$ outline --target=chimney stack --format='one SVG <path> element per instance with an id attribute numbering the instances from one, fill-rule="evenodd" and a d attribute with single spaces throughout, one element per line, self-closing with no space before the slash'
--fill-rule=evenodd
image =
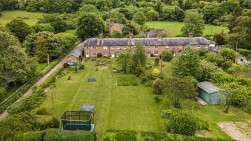
<path id="1" fill-rule="evenodd" d="M 129 33 L 129 38 L 131 39 L 133 35 L 132 33 Z"/>
<path id="2" fill-rule="evenodd" d="M 189 37 L 192 38 L 193 37 L 193 33 L 191 32 L 189 32 Z"/>

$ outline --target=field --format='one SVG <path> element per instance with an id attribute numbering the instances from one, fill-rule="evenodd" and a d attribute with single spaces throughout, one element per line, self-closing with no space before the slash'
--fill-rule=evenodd
<path id="1" fill-rule="evenodd" d="M 0 18 L 0 26 L 4 26 L 9 22 L 14 19 L 17 18 L 23 19 L 27 24 L 31 26 L 37 24 L 35 23 L 39 20 L 38 19 L 43 17 L 44 13 L 34 12 L 18 11 L 4 11 L 3 13 L 2 11 L 2 16 Z"/>
<path id="2" fill-rule="evenodd" d="M 167 29 L 174 36 L 180 35 L 181 33 L 180 31 L 184 24 L 185 23 L 179 22 L 147 22 L 146 25 L 150 27 L 152 27 L 156 29 L 159 28 L 163 29 Z M 227 34 L 229 30 L 225 27 L 210 25 L 206 24 L 205 27 L 204 32 L 203 30 L 203 35 L 214 35 L 216 33 L 218 34 L 222 32 L 222 31 L 226 34 Z"/>
<path id="3" fill-rule="evenodd" d="M 56 87 L 52 89 L 47 93 L 47 97 L 43 104 L 39 107 L 44 107 L 48 109 L 51 114 L 59 118 L 63 115 L 64 111 L 71 110 L 80 110 L 84 104 L 93 104 L 95 107 L 94 122 L 98 140 L 102 140 L 102 136 L 104 135 L 105 131 L 110 129 L 123 130 L 152 131 L 165 131 L 165 119 L 162 119 L 160 115 L 163 109 L 167 109 L 172 108 L 171 101 L 161 96 L 162 101 L 158 104 L 153 101 L 154 96 L 151 87 L 146 87 L 138 82 L 141 80 L 130 74 L 114 73 L 107 67 L 98 67 L 98 72 L 94 66 L 94 62 L 90 61 L 85 63 L 86 69 L 84 70 L 79 70 L 77 73 L 73 71 L 57 80 L 56 83 Z M 224 133 L 217 125 L 218 122 L 227 121 L 241 121 L 246 122 L 250 119 L 250 115 L 232 106 L 228 115 L 223 112 L 225 106 L 201 106 L 196 101 L 190 100 L 182 100 L 182 107 L 188 110 L 192 110 L 196 117 L 209 123 L 209 131 L 200 131 L 198 134 L 216 139 L 219 138 L 228 140 L 232 139 Z M 171 69 L 171 64 L 164 62 L 163 72 L 165 77 L 170 77 L 172 74 Z M 97 79 L 97 82 L 87 82 L 88 77 L 93 77 Z M 53 104 L 52 103 L 52 97 L 54 97 Z M 71 79 L 68 81 L 69 75 Z M 134 85 L 136 80 L 137 85 Z M 123 86 L 128 84 L 130 86 Z M 117 85 L 120 83 L 122 86 Z"/>

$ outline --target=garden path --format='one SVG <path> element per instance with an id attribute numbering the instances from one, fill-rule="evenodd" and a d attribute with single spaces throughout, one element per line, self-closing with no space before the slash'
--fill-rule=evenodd
<path id="1" fill-rule="evenodd" d="M 235 140 L 240 141 L 251 141 L 251 138 L 247 137 L 244 133 L 239 130 L 234 122 L 219 122 L 218 125 L 224 132 Z"/>

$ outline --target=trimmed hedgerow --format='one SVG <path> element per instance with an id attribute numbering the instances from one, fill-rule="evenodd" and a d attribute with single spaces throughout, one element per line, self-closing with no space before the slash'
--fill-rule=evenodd
<path id="1" fill-rule="evenodd" d="M 123 130 L 108 130 L 104 137 L 103 141 L 115 141 L 113 140 L 120 141 L 141 141 L 161 141 L 159 140 L 168 141 L 177 141 L 175 140 L 184 141 L 213 141 L 213 139 L 200 137 L 191 136 L 187 136 L 178 134 L 172 134 L 164 132 L 159 132 L 141 131 Z"/>
<path id="2" fill-rule="evenodd" d="M 21 114 L 12 115 L 7 117 L 0 121 L 0 140 L 8 140 L 10 139 L 19 132 L 25 132 L 37 130 L 43 130 L 49 128 L 59 128 L 60 124 L 60 120 L 56 118 L 51 116 L 30 115 L 32 114 L 25 112 Z"/>
<path id="3" fill-rule="evenodd" d="M 78 131 L 65 130 L 55 129 L 50 129 L 45 132 L 44 141 L 95 141 L 95 134 L 94 132 L 82 131 L 78 130 Z"/>
<path id="4" fill-rule="evenodd" d="M 28 132 L 20 133 L 16 134 L 11 140 L 24 141 L 95 141 L 95 134 L 94 132 L 82 131 L 78 130 L 73 131 L 69 130 L 53 129 L 47 129 L 49 130 L 37 131 Z"/>

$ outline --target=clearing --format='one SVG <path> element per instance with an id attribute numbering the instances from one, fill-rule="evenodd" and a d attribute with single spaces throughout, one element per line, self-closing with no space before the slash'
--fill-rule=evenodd
<path id="1" fill-rule="evenodd" d="M 19 18 L 25 21 L 28 25 L 32 26 L 35 25 L 39 18 L 42 18 L 45 13 L 33 12 L 29 12 L 17 10 L 15 11 L 6 11 L 2 12 L 2 16 L 0 18 L 0 26 L 4 26 L 12 20 L 16 18 Z"/>
<path id="2" fill-rule="evenodd" d="M 172 33 L 174 37 L 175 36 L 182 34 L 181 33 L 180 31 L 184 24 L 183 22 L 162 22 L 157 21 L 153 22 L 147 22 L 146 25 L 150 27 L 152 27 L 156 29 L 158 28 L 165 29 L 166 29 L 171 32 L 171 35 Z M 223 31 L 224 34 L 227 34 L 229 31 L 227 27 L 218 26 L 210 25 L 206 24 L 205 27 L 204 32 L 203 30 L 203 35 L 212 35 L 221 33 Z"/>

